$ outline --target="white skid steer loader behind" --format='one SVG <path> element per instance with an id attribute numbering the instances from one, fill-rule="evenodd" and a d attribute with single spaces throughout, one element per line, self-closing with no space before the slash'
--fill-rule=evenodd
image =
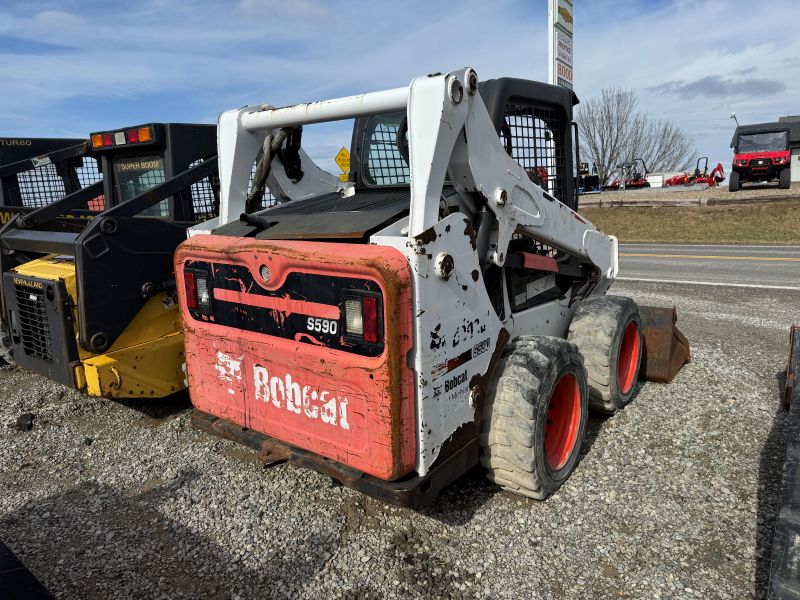
<path id="1" fill-rule="evenodd" d="M 249 107 L 222 114 L 219 127 L 220 227 L 200 225 L 176 253 L 189 383 L 196 425 L 326 473 L 369 494 L 406 506 L 425 505 L 446 485 L 480 462 L 495 483 L 522 495 L 544 499 L 564 482 L 579 461 L 589 405 L 610 414 L 628 404 L 635 394 L 648 339 L 646 312 L 628 298 L 605 295 L 617 274 L 617 243 L 574 211 L 571 117 L 575 97 L 566 90 L 523 80 L 503 79 L 480 83 L 474 69 L 415 78 L 408 87 L 285 108 Z M 350 182 L 339 186 L 298 149 L 301 125 L 355 117 Z M 268 184 L 274 195 L 293 201 L 247 215 L 249 169 L 259 151 L 270 159 Z M 655 371 L 671 358 L 683 365 L 689 352 L 671 351 L 679 334 L 661 308 L 662 343 L 670 346 L 647 367 Z M 281 138 L 294 140 L 295 154 L 281 146 Z"/>

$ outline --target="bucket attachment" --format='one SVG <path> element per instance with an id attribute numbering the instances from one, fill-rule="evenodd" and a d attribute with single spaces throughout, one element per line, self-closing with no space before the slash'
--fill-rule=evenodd
<path id="1" fill-rule="evenodd" d="M 682 366 L 690 361 L 690 352 L 688 340 L 676 326 L 677 316 L 675 308 L 652 307 L 639 305 L 639 309 L 644 341 L 644 349 L 640 374 L 641 379 L 663 383 L 670 383 Z"/>
<path id="2" fill-rule="evenodd" d="M 792 403 L 800 400 L 800 325 L 793 325 L 790 330 L 789 356 L 787 365 L 785 391 L 783 405 L 789 407 Z"/>

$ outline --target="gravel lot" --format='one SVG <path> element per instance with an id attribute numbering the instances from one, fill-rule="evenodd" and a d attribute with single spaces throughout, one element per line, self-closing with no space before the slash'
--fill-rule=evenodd
<path id="1" fill-rule="evenodd" d="M 59 598 L 260 598 L 486 597 L 511 598 L 760 598 L 768 571 L 771 539 L 784 448 L 785 414 L 777 403 L 787 354 L 787 336 L 799 295 L 787 292 L 627 283 L 614 289 L 646 304 L 677 305 L 682 328 L 693 345 L 694 360 L 671 385 L 645 384 L 631 406 L 610 419 L 592 418 L 581 464 L 566 485 L 545 504 L 519 499 L 500 491 L 473 472 L 446 491 L 433 507 L 420 513 L 390 508 L 338 485 L 316 473 L 281 465 L 264 469 L 250 450 L 191 430 L 185 397 L 166 404 L 120 403 L 90 399 L 17 369 L 0 371 L 0 537 Z M 34 413 L 32 430 L 19 432 L 16 423 L 20 414 Z"/>

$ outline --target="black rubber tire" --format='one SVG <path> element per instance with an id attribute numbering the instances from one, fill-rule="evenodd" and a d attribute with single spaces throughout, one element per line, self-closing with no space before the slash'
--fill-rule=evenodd
<path id="1" fill-rule="evenodd" d="M 518 338 L 505 349 L 497 368 L 497 374 L 489 391 L 483 411 L 483 423 L 481 437 L 481 464 L 487 469 L 487 476 L 492 482 L 513 493 L 542 501 L 562 485 L 578 464 L 584 439 L 588 412 L 588 394 L 586 372 L 581 355 L 575 345 L 561 338 L 527 336 Z M 571 448 L 565 462 L 555 470 L 549 465 L 545 450 L 545 429 L 551 398 L 558 384 L 566 374 L 574 376 L 579 396 L 579 413 Z"/>
<path id="2" fill-rule="evenodd" d="M 730 175 L 729 184 L 729 192 L 736 192 L 741 189 L 740 180 L 740 174 L 736 171 L 732 171 Z"/>
<path id="3" fill-rule="evenodd" d="M 779 189 L 790 189 L 791 183 L 791 168 L 786 167 L 780 172 L 779 179 Z"/>
<path id="4" fill-rule="evenodd" d="M 569 328 L 568 339 L 576 344 L 583 356 L 588 375 L 589 395 L 590 408 L 605 414 L 613 414 L 630 402 L 636 390 L 643 349 L 641 322 L 638 307 L 632 299 L 626 297 L 609 295 L 584 300 L 576 311 Z M 626 328 L 631 322 L 635 322 L 637 327 L 638 343 L 637 361 L 632 380 L 627 390 L 620 390 L 618 372 L 620 348 Z"/>

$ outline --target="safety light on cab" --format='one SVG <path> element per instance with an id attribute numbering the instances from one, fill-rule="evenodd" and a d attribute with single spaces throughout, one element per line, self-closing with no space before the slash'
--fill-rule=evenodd
<path id="1" fill-rule="evenodd" d="M 96 133 L 91 135 L 91 140 L 92 148 L 95 149 L 117 146 L 122 146 L 128 144 L 139 144 L 152 142 L 154 138 L 152 127 L 146 126 L 133 128 L 121 131 L 104 133 Z"/>

